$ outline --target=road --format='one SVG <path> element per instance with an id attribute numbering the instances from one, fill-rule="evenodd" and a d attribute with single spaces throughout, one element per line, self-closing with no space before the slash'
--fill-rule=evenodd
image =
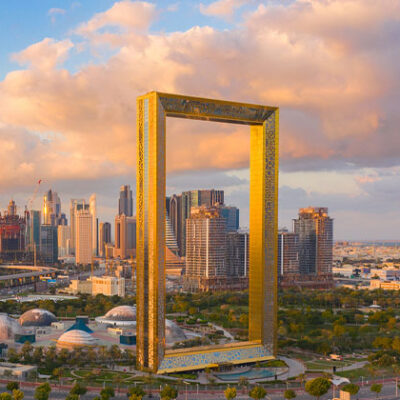
<path id="1" fill-rule="evenodd" d="M 192 391 L 189 388 L 187 392 L 183 389 L 179 394 L 178 400 L 211 400 L 224 399 L 223 390 L 208 390 L 206 391 L 200 390 L 198 394 L 196 390 Z M 393 379 L 384 381 L 374 381 L 377 383 L 383 383 L 382 391 L 379 396 L 379 400 L 398 400 L 399 396 L 396 397 L 396 385 Z M 370 391 L 370 382 L 364 382 L 364 386 L 360 388 L 358 395 L 353 397 L 359 400 L 365 400 L 367 399 L 376 400 L 376 395 Z M 55 399 L 65 399 L 70 389 L 64 387 L 54 386 L 50 395 L 50 400 Z M 268 394 L 267 398 L 270 400 L 282 400 L 283 396 L 283 389 L 275 389 L 271 388 L 267 390 Z M 21 388 L 25 395 L 24 399 L 34 399 L 34 387 L 23 385 Z M 311 396 L 304 392 L 304 390 L 297 389 L 296 392 L 297 395 L 296 400 L 312 400 Z M 248 389 L 238 389 L 238 395 L 236 400 L 248 400 Z M 87 395 L 81 396 L 81 400 L 91 400 L 98 395 L 98 390 L 93 390 L 88 391 Z M 126 391 L 122 391 L 115 396 L 114 400 L 127 400 Z M 328 400 L 334 397 L 333 388 L 326 395 L 321 397 L 321 400 Z M 1 382 L 0 387 L 0 393 L 6 391 L 5 384 Z M 335 396 L 339 396 L 338 390 Z M 400 389 L 398 394 L 400 395 Z"/>

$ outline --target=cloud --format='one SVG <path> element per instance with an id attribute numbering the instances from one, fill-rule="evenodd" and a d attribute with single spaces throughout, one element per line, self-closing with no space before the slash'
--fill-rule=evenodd
<path id="1" fill-rule="evenodd" d="M 241 23 L 223 31 L 206 26 L 168 33 L 147 31 L 159 12 L 152 3 L 124 1 L 115 3 L 110 9 L 95 15 L 76 29 L 74 35 L 59 41 L 47 38 L 14 55 L 14 59 L 26 67 L 22 70 L 11 71 L 0 84 L 0 125 L 25 131 L 50 140 L 55 164 L 49 171 L 57 171 L 58 178 L 73 176 L 57 164 L 57 155 L 61 154 L 65 163 L 80 171 L 82 180 L 93 176 L 92 169 L 85 167 L 84 159 L 94 162 L 96 174 L 106 176 L 111 165 L 114 173 L 127 174 L 135 169 L 135 96 L 154 90 L 281 106 L 280 143 L 281 169 L 291 171 L 390 166 L 399 164 L 398 155 L 400 151 L 399 74 L 394 66 L 399 64 L 400 43 L 397 39 L 400 14 L 391 1 L 383 0 L 382 6 L 369 1 L 353 0 L 322 2 L 297 0 L 283 6 L 274 4 L 260 7 L 245 15 Z M 248 128 L 201 122 L 176 121 L 172 119 L 167 132 L 173 146 L 168 147 L 168 171 L 237 169 L 248 166 L 249 146 Z M 74 74 L 62 67 L 68 55 L 71 63 L 75 54 L 71 49 L 83 44 L 89 52 L 94 48 L 101 53 L 103 44 L 114 45 L 113 53 L 101 63 L 82 65 Z M 330 17 L 341 15 L 341 3 L 348 14 L 343 19 Z M 34 161 L 38 157 L 35 152 L 30 158 Z"/>
<path id="2" fill-rule="evenodd" d="M 156 18 L 157 14 L 156 9 L 154 4 L 142 1 L 130 1 L 127 0 L 116 2 L 111 8 L 104 12 L 98 13 L 88 21 L 82 24 L 77 28 L 76 33 L 85 36 L 92 36 L 97 33 L 101 29 L 107 27 L 115 27 L 130 30 L 146 31 L 153 20 Z"/>
<path id="3" fill-rule="evenodd" d="M 66 12 L 66 10 L 61 8 L 52 8 L 48 11 L 47 15 L 51 17 L 52 24 L 53 23 L 55 23 L 57 14 L 58 15 L 64 15 Z"/>
<path id="4" fill-rule="evenodd" d="M 219 0 L 215 1 L 208 5 L 205 5 L 201 2 L 199 8 L 200 12 L 206 15 L 220 17 L 231 17 L 235 11 L 247 3 L 252 2 L 248 0 Z"/>
<path id="5" fill-rule="evenodd" d="M 24 50 L 18 53 L 12 54 L 12 59 L 20 64 L 48 71 L 53 69 L 58 64 L 64 62 L 68 55 L 69 50 L 73 47 L 73 42 L 69 39 L 58 41 L 50 38 L 46 38 L 39 42 L 28 47 Z"/>

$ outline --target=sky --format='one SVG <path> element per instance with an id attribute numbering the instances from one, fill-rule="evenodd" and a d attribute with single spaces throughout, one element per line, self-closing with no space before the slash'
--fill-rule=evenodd
<path id="1" fill-rule="evenodd" d="M 0 1 L 0 210 L 5 209 L 10 198 L 22 209 L 31 197 L 38 179 L 43 180 L 34 206 L 39 208 L 44 191 L 51 188 L 59 193 L 66 213 L 69 209 L 69 199 L 97 193 L 100 221 L 112 221 L 116 212 L 119 186 L 126 183 L 135 188 L 136 138 L 136 97 L 152 90 L 276 106 L 280 108 L 280 162 L 279 225 L 290 227 L 300 207 L 325 206 L 334 220 L 335 240 L 399 240 L 400 233 L 400 2 L 392 0 L 213 0 L 193 1 L 29 0 Z M 241 226 L 248 226 L 248 181 L 249 131 L 238 126 L 172 119 L 168 121 L 167 162 L 167 190 L 169 194 L 190 189 L 215 187 L 225 189 L 227 202 L 241 209 Z"/>

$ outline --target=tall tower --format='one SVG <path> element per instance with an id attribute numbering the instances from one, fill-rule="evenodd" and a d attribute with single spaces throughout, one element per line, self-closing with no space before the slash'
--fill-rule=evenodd
<path id="1" fill-rule="evenodd" d="M 121 215 L 123 214 L 129 217 L 133 217 L 133 206 L 132 191 L 130 187 L 130 185 L 124 185 L 120 187 L 119 207 L 119 211 L 118 214 Z"/>
<path id="2" fill-rule="evenodd" d="M 328 208 L 320 207 L 310 207 L 300 209 L 298 219 L 293 220 L 294 233 L 298 234 L 299 242 L 299 269 L 301 274 L 306 274 L 328 276 L 332 275 L 333 249 L 333 220 L 328 215 Z"/>
<path id="3" fill-rule="evenodd" d="M 75 236 L 76 244 L 75 255 L 77 264 L 90 264 L 92 260 L 93 250 L 93 217 L 88 209 L 78 209 L 75 214 L 75 224 L 76 232 Z"/>
<path id="4" fill-rule="evenodd" d="M 281 230 L 278 234 L 278 276 L 280 277 L 299 274 L 299 235 L 293 232 L 289 232 L 286 230 Z"/>
<path id="5" fill-rule="evenodd" d="M 43 197 L 43 225 L 51 225 L 55 226 L 59 224 L 59 220 L 61 217 L 61 201 L 57 193 L 49 189 Z"/>
<path id="6" fill-rule="evenodd" d="M 7 211 L 9 216 L 13 216 L 17 215 L 17 207 L 14 200 L 10 200 L 9 204 L 8 205 L 8 209 Z"/>
<path id="7" fill-rule="evenodd" d="M 70 223 L 71 231 L 70 250 L 72 255 L 77 254 L 75 253 L 76 245 L 76 215 L 77 211 L 85 209 L 85 210 L 89 210 L 89 204 L 86 204 L 85 200 L 83 199 L 71 199 L 70 204 Z"/>
<path id="8" fill-rule="evenodd" d="M 200 287 L 200 278 L 213 278 L 226 276 L 227 272 L 226 265 L 226 228 L 225 219 L 220 216 L 217 208 L 210 208 L 202 207 L 192 208 L 190 217 L 186 221 L 186 273 L 185 271 L 186 282 L 190 290 L 198 290 Z"/>
<path id="9" fill-rule="evenodd" d="M 90 213 L 92 216 L 92 220 L 93 228 L 92 226 L 93 248 L 93 255 L 96 256 L 98 255 L 98 226 L 97 209 L 97 205 L 96 194 L 94 193 L 90 196 L 89 203 L 89 209 Z"/>
<path id="10" fill-rule="evenodd" d="M 114 257 L 120 257 L 121 259 L 125 259 L 131 256 L 135 255 L 136 241 L 136 218 L 132 217 L 128 217 L 124 214 L 116 215 L 115 222 L 115 238 Z"/>
<path id="11" fill-rule="evenodd" d="M 181 224 L 180 233 L 180 241 L 181 255 L 185 255 L 186 249 L 186 219 L 190 218 L 192 208 L 201 206 L 210 207 L 214 206 L 218 204 L 222 205 L 224 201 L 224 191 L 222 190 L 209 189 L 209 190 L 201 189 L 203 190 L 194 190 L 182 192 L 180 202 L 180 226 Z"/>
<path id="12" fill-rule="evenodd" d="M 99 223 L 99 255 L 103 257 L 105 256 L 105 245 L 109 243 L 111 243 L 111 225 L 109 222 Z"/>
<path id="13" fill-rule="evenodd" d="M 57 262 L 58 258 L 58 248 L 57 231 L 57 227 L 52 225 L 42 225 L 40 228 L 40 257 L 42 261 L 49 264 Z"/>

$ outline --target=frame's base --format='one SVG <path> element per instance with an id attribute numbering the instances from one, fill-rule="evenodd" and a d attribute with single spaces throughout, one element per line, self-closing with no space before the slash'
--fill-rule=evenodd
<path id="1" fill-rule="evenodd" d="M 191 348 L 182 350 L 174 350 L 166 351 L 164 358 L 157 373 L 159 374 L 202 369 L 217 367 L 222 364 L 240 364 L 268 360 L 275 358 L 267 348 L 256 341 L 249 342 L 240 342 L 219 346 L 212 346 Z"/>

